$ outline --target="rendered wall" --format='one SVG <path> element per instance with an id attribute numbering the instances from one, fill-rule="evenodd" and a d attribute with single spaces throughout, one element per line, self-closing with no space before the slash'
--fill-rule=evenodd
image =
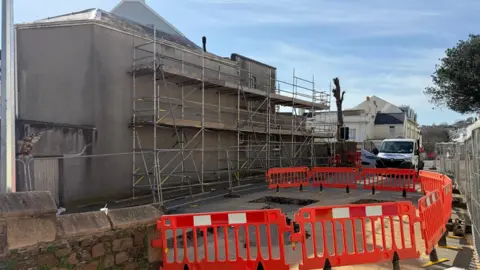
<path id="1" fill-rule="evenodd" d="M 45 127 L 36 126 L 17 136 L 23 136 L 48 129 L 34 147 L 33 156 L 56 156 L 76 154 L 87 145 L 86 155 L 97 155 L 91 158 L 73 157 L 63 160 L 60 175 L 61 195 L 64 205 L 95 202 L 132 196 L 132 172 L 138 168 L 144 171 L 153 166 L 152 155 L 144 161 L 142 157 L 137 156 L 135 164 L 131 154 L 134 148 L 141 148 L 137 140 L 134 145 L 131 126 L 133 106 L 133 81 L 130 73 L 133 66 L 134 46 L 147 41 L 123 32 L 92 23 L 82 25 L 48 26 L 33 28 L 17 26 L 18 58 L 19 118 L 26 121 L 48 123 Z M 172 121 L 189 120 L 201 122 L 202 91 L 199 84 L 183 86 L 158 80 L 157 84 L 162 115 L 171 122 L 167 126 L 157 129 L 157 149 L 180 149 L 182 140 L 185 144 L 198 133 L 198 128 L 183 128 L 183 140 L 173 127 Z M 238 71 L 234 62 L 208 53 L 204 63 L 201 54 L 187 53 L 180 49 L 158 45 L 158 51 L 171 58 L 182 59 L 195 64 L 186 66 L 177 61 L 164 59 L 162 63 L 170 68 L 182 70 L 193 76 L 200 77 L 202 64 L 207 68 L 205 75 L 210 78 L 217 76 L 222 80 L 237 82 L 236 75 Z M 235 94 L 222 92 L 226 89 L 206 89 L 203 98 L 206 104 L 204 113 L 205 121 L 235 126 L 237 119 L 237 98 Z M 237 166 L 237 159 L 245 160 L 245 151 L 240 154 L 229 152 L 229 158 L 234 163 L 227 163 L 227 152 L 205 150 L 203 164 L 205 172 L 204 180 L 218 180 L 226 177 L 226 172 L 215 172 Z M 237 146 L 237 130 L 223 131 L 211 129 L 204 132 L 204 149 L 231 149 Z M 181 156 L 176 152 L 159 151 L 160 165 L 166 172 L 174 170 L 181 171 Z M 185 171 L 193 171 L 189 180 L 193 183 L 198 183 L 202 152 L 194 151 L 183 164 Z M 153 98 L 153 81 L 150 75 L 136 79 L 136 97 Z M 145 150 L 153 148 L 153 129 L 147 125 L 135 129 Z M 151 121 L 153 106 L 151 102 L 137 102 L 137 110 L 146 109 L 136 116 Z M 288 130 L 291 123 L 291 115 L 278 115 L 275 120 L 278 127 Z M 249 120 L 264 130 L 266 116 L 258 114 Z M 197 136 L 186 148 L 201 148 L 201 137 Z M 183 177 L 172 176 L 165 185 L 186 181 Z M 85 126 L 90 132 L 87 139 L 79 139 L 79 132 L 83 132 Z M 240 108 L 247 109 L 247 104 L 242 98 Z M 240 115 L 243 120 L 248 120 L 247 112 Z M 124 153 L 112 157 L 111 153 Z M 255 112 L 258 103 L 251 108 Z M 218 105 L 226 108 L 218 110 Z M 298 125 L 301 119 L 296 119 Z"/>

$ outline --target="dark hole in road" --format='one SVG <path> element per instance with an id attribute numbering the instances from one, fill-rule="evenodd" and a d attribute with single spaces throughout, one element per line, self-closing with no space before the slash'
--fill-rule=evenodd
<path id="1" fill-rule="evenodd" d="M 353 204 L 370 204 L 379 203 L 392 202 L 394 201 L 384 200 L 368 199 L 362 199 L 358 200 L 350 203 Z"/>
<path id="2" fill-rule="evenodd" d="M 266 196 L 248 202 L 251 203 L 263 203 L 282 204 L 295 205 L 304 206 L 319 202 L 316 200 L 304 199 L 290 198 L 271 196 Z"/>

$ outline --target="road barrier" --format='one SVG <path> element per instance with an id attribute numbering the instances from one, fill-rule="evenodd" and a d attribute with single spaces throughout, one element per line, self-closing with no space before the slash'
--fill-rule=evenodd
<path id="1" fill-rule="evenodd" d="M 396 169 L 374 168 L 364 168 L 361 173 L 364 181 L 364 189 L 370 189 L 374 188 L 377 190 L 394 191 L 398 191 L 415 192 L 416 190 L 415 184 L 417 183 L 417 171 L 413 169 Z"/>
<path id="2" fill-rule="evenodd" d="M 340 168 L 321 168 L 294 167 L 290 168 L 271 168 L 266 175 L 269 188 L 288 188 L 314 186 L 337 188 L 358 188 L 362 183 L 365 189 L 374 188 L 381 190 L 416 192 L 415 184 L 419 183 L 425 195 L 418 201 L 418 218 L 415 206 L 409 201 L 355 205 L 357 204 L 322 207 L 304 207 L 297 211 L 292 222 L 278 209 L 206 213 L 163 216 L 156 225 L 161 232 L 160 239 L 153 241 L 151 245 L 164 248 L 162 269 L 168 270 L 201 269 L 212 269 L 218 267 L 230 269 L 290 269 L 287 258 L 296 258 L 300 270 L 314 269 L 388 261 L 392 261 L 395 269 L 399 269 L 399 260 L 420 258 L 415 236 L 415 224 L 419 223 L 426 254 L 431 256 L 429 265 L 445 261 L 437 257 L 435 246 L 446 245 L 446 224 L 450 218 L 452 209 L 452 180 L 441 174 L 421 171 L 418 176 L 414 170 L 374 169 Z M 290 250 L 287 239 L 294 250 Z"/>
<path id="3" fill-rule="evenodd" d="M 232 269 L 290 269 L 285 262 L 285 252 L 284 235 L 288 232 L 293 232 L 291 226 L 287 226 L 285 215 L 278 209 L 261 210 L 226 212 L 175 215 L 162 216 L 156 226 L 162 233 L 162 244 L 165 249 L 163 256 L 163 269 L 183 270 L 188 269 L 213 269 L 217 268 Z M 272 243 L 276 244 L 277 248 L 276 253 Z"/>
<path id="4" fill-rule="evenodd" d="M 419 176 L 421 179 L 421 188 L 424 193 L 426 193 L 434 191 L 442 188 L 444 184 L 444 183 L 443 177 L 445 176 L 434 172 L 425 171 L 421 170 L 423 171 L 420 171 Z"/>
<path id="5" fill-rule="evenodd" d="M 444 176 L 442 180 L 444 180 L 444 185 L 441 190 L 442 199 L 443 203 L 443 211 L 444 219 L 443 221 L 446 225 L 451 217 L 452 207 L 453 196 L 452 189 L 452 181 L 449 177 L 445 176 Z"/>
<path id="6" fill-rule="evenodd" d="M 340 266 L 391 261 L 396 253 L 399 258 L 416 258 L 420 256 L 416 246 L 414 232 L 415 208 L 411 202 L 398 202 L 396 203 L 387 203 L 337 206 L 331 207 L 308 207 L 300 209 L 294 219 L 300 226 L 300 232 L 293 234 L 291 238 L 293 242 L 300 242 L 302 251 L 302 260 L 298 270 L 324 268 L 327 260 L 331 266 Z M 306 233 L 307 229 L 312 231 L 311 237 L 307 240 Z M 396 238 L 394 228 L 400 228 L 400 233 Z M 376 231 L 381 230 L 379 235 Z"/>
<path id="7" fill-rule="evenodd" d="M 309 184 L 309 167 L 290 167 L 288 168 L 272 168 L 267 171 L 267 181 L 269 185 L 269 188 L 278 188 L 295 187 L 299 187 L 300 185 L 305 186 Z"/>
<path id="8" fill-rule="evenodd" d="M 353 163 L 358 168 L 362 167 L 362 165 L 361 152 L 350 152 L 346 154 L 347 160 L 347 162 Z"/>
<path id="9" fill-rule="evenodd" d="M 310 172 L 309 177 L 311 180 L 311 186 L 321 187 L 344 188 L 347 186 L 350 188 L 357 188 L 357 182 L 359 179 L 358 169 L 354 168 L 332 167 L 313 167 Z"/>
<path id="10" fill-rule="evenodd" d="M 419 200 L 419 212 L 421 223 L 421 227 L 422 237 L 425 241 L 425 245 L 426 253 L 430 254 L 433 250 L 445 231 L 445 227 L 446 223 L 443 222 L 444 217 L 443 212 L 443 202 L 440 193 L 437 189 L 436 191 L 430 192 Z"/>

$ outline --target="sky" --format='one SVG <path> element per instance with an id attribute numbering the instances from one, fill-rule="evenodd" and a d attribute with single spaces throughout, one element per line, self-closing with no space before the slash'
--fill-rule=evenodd
<path id="1" fill-rule="evenodd" d="M 453 1 L 449 0 L 404 0 L 400 1 L 370 0 L 357 1 L 337 0 L 146 0 L 146 3 L 193 41 L 201 46 L 202 35 L 208 38 L 207 47 L 210 52 L 223 56 L 237 53 L 277 67 L 278 79 L 291 82 L 294 68 L 296 76 L 315 81 L 316 89 L 328 91 L 333 77 L 339 77 L 345 93 L 344 108 L 350 108 L 364 101 L 367 96 L 375 95 L 397 105 L 409 105 L 416 110 L 421 125 L 459 120 L 467 117 L 444 108 L 436 108 L 428 102 L 429 98 L 423 94 L 423 89 L 431 84 L 431 75 L 447 47 L 453 47 L 461 39 L 466 39 L 470 33 L 477 33 L 480 28 L 478 17 L 480 10 L 480 1 L 474 0 Z M 84 0 L 80 1 L 50 0 L 15 0 L 15 23 L 21 23 L 96 7 L 109 12 L 120 0 Z"/>

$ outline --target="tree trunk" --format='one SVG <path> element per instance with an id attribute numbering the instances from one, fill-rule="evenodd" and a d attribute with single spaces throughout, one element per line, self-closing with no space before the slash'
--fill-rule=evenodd
<path id="1" fill-rule="evenodd" d="M 337 129 L 336 136 L 338 143 L 339 141 L 341 146 L 340 149 L 341 164 L 345 164 L 346 160 L 346 156 L 345 141 L 341 136 L 340 134 L 340 130 L 344 125 L 343 115 L 342 104 L 344 99 L 345 91 L 341 90 L 339 78 L 334 78 L 333 81 L 334 85 L 333 94 L 336 101 L 337 113 Z"/>

